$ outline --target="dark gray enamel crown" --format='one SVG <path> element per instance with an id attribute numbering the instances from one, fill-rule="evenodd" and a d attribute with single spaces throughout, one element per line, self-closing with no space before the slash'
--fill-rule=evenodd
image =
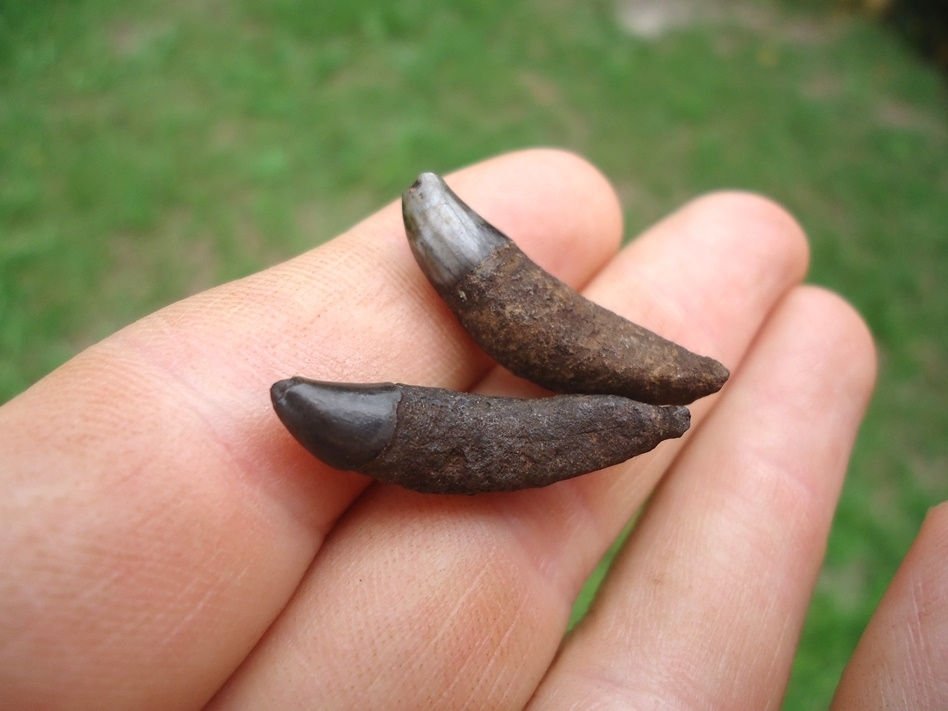
<path id="1" fill-rule="evenodd" d="M 271 388 L 271 399 L 277 415 L 289 431 L 307 450 L 326 463 L 338 469 L 356 471 L 373 461 L 390 442 L 395 430 L 400 392 L 394 384 L 347 384 L 317 381 L 294 377 L 274 384 Z"/>

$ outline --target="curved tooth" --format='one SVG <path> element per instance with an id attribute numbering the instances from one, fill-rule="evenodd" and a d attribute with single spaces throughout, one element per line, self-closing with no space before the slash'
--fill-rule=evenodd
<path id="1" fill-rule="evenodd" d="M 496 361 L 518 375 L 554 391 L 615 394 L 654 404 L 686 404 L 719 390 L 730 376 L 727 368 L 714 359 L 694 353 L 591 302 L 532 262 L 512 241 L 474 212 L 434 173 L 425 173 L 403 194 L 403 212 L 407 235 L 419 266 L 471 336 Z"/>
<path id="2" fill-rule="evenodd" d="M 653 449 L 663 440 L 680 437 L 691 425 L 688 408 L 654 406 L 611 395 L 569 395 L 527 400 L 476 395 L 435 388 L 392 384 L 360 385 L 311 381 L 298 377 L 275 384 L 272 389 L 274 409 L 294 437 L 312 453 L 333 467 L 360 472 L 385 482 L 428 493 L 470 494 L 538 487 L 611 466 Z"/>

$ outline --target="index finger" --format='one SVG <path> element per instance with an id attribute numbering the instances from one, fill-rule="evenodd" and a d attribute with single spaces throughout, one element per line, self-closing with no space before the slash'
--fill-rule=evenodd
<path id="1" fill-rule="evenodd" d="M 484 372 L 489 363 L 462 332 L 418 270 L 406 244 L 397 205 L 390 205 L 332 242 L 277 267 L 180 302 L 133 325 L 80 355 L 0 410 L 0 483 L 8 494 L 0 499 L 0 559 L 5 561 L 0 629 L 0 686 L 13 705 L 83 704 L 143 707 L 158 700 L 175 707 L 203 703 L 246 655 L 291 595 L 330 527 L 367 483 L 364 478 L 328 470 L 292 442 L 271 411 L 267 389 L 274 380 L 298 373 L 329 380 L 396 380 L 464 389 Z M 531 151 L 498 158 L 460 172 L 451 179 L 489 220 L 514 234 L 532 257 L 566 281 L 579 286 L 616 250 L 621 231 L 620 211 L 612 191 L 595 169 L 573 156 L 555 151 Z"/>

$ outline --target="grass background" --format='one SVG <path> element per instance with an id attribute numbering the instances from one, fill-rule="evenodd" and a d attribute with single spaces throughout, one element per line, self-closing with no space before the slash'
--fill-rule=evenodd
<path id="1" fill-rule="evenodd" d="M 543 143 L 571 148 L 589 157 L 609 175 L 622 197 L 630 236 L 699 192 L 739 187 L 769 194 L 792 210 L 812 237 L 811 281 L 841 291 L 865 315 L 878 339 L 882 368 L 878 391 L 858 442 L 788 693 L 786 709 L 825 708 L 843 665 L 930 505 L 948 498 L 948 292 L 948 93 L 942 80 L 884 27 L 821 3 L 704 1 L 687 22 L 657 37 L 642 37 L 629 29 L 644 17 L 623 2 L 429 2 L 252 0 L 151 3 L 140 0 L 4 0 L 0 5 L 0 402 L 10 398 L 87 345 L 166 303 L 306 250 L 392 198 L 422 169 L 445 171 L 505 150 Z"/>

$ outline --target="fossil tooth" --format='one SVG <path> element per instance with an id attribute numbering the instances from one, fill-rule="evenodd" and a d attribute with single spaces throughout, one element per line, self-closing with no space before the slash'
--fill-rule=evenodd
<path id="1" fill-rule="evenodd" d="M 729 370 L 716 360 L 696 354 L 589 301 L 535 264 L 507 237 L 474 212 L 434 173 L 423 173 L 403 195 L 403 216 L 412 251 L 424 273 L 473 339 L 499 363 L 520 376 L 557 392 L 618 395 L 652 404 L 686 404 L 719 390 L 729 377 Z"/>
<path id="2" fill-rule="evenodd" d="M 690 414 L 686 407 L 648 405 L 615 395 L 564 395 L 535 399 L 491 397 L 434 388 L 387 383 L 366 385 L 322 382 L 297 377 L 273 384 L 270 395 L 277 414 L 289 431 L 305 448 L 332 467 L 355 471 L 420 492 L 465 494 L 539 487 L 610 466 L 652 449 L 663 440 L 680 437 L 690 426 Z"/>

